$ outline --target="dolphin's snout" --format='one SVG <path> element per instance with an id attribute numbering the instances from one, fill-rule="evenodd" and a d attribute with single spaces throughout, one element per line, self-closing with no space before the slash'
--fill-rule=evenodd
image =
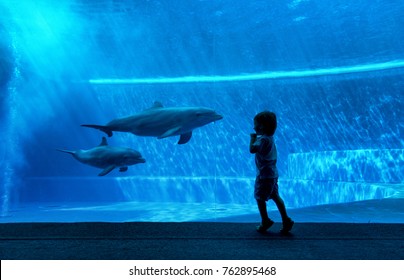
<path id="1" fill-rule="evenodd" d="M 223 118 L 223 116 L 219 114 L 216 115 L 216 120 L 224 119 Z"/>
<path id="2" fill-rule="evenodd" d="M 213 122 L 223 119 L 223 116 L 219 114 L 216 113 L 213 117 Z"/>
<path id="3" fill-rule="evenodd" d="M 140 158 L 138 159 L 139 163 L 144 163 L 147 161 L 143 158 Z"/>

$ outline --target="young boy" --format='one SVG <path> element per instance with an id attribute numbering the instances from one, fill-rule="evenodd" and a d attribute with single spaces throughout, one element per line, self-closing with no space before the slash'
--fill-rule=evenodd
<path id="1" fill-rule="evenodd" d="M 262 222 L 257 228 L 257 232 L 264 233 L 275 223 L 268 216 L 266 203 L 270 198 L 274 201 L 282 217 L 283 225 L 280 233 L 287 233 L 292 229 L 294 222 L 287 214 L 284 202 L 278 192 L 278 171 L 276 166 L 277 160 L 277 151 L 273 136 L 277 127 L 277 122 L 275 113 L 267 111 L 264 111 L 257 114 L 254 118 L 254 129 L 257 134 L 251 134 L 249 149 L 251 153 L 255 154 L 255 161 L 257 169 L 257 175 L 254 188 L 254 196 L 257 202 L 258 207 Z"/>

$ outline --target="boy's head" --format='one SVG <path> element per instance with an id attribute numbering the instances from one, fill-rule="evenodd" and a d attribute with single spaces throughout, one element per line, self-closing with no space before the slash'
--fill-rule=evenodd
<path id="1" fill-rule="evenodd" d="M 268 111 L 264 111 L 259 113 L 254 117 L 254 129 L 258 132 L 256 133 L 261 133 L 266 134 L 271 136 L 274 134 L 277 127 L 277 121 L 275 113 Z"/>

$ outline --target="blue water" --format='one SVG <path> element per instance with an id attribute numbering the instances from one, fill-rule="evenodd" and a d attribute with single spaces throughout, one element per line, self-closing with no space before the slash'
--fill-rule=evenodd
<path id="1" fill-rule="evenodd" d="M 252 118 L 261 110 L 272 110 L 279 116 L 276 137 L 281 194 L 288 208 L 292 209 L 363 202 L 371 208 L 373 201 L 403 199 L 404 181 L 403 100 L 404 78 L 404 5 L 403 1 L 294 0 L 286 1 L 197 1 L 61 0 L 20 1 L 4 0 L 0 2 L 0 162 L 1 222 L 35 221 L 186 221 L 247 216 L 258 218 L 252 191 L 255 173 L 254 158 L 248 151 L 249 135 L 253 127 Z M 76 162 L 70 155 L 59 153 L 56 149 L 88 149 L 98 145 L 104 135 L 99 131 L 81 127 L 85 123 L 103 124 L 115 118 L 133 114 L 151 107 L 155 100 L 168 107 L 187 106 L 208 106 L 223 115 L 223 119 L 195 130 L 189 144 L 177 145 L 178 137 L 159 139 L 116 132 L 109 140 L 110 145 L 130 147 L 141 152 L 147 163 L 131 166 L 125 174 L 115 170 L 103 178 L 96 176 L 101 170 Z M 318 215 L 305 217 L 305 221 L 317 221 Z"/>

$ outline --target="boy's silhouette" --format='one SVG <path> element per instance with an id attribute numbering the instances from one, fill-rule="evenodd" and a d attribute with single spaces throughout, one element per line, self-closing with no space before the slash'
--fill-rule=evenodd
<path id="1" fill-rule="evenodd" d="M 257 169 L 257 174 L 254 189 L 254 196 L 257 202 L 260 215 L 262 220 L 261 224 L 257 227 L 257 231 L 263 233 L 267 231 L 274 223 L 268 216 L 266 203 L 270 198 L 274 201 L 282 217 L 283 225 L 280 233 L 287 233 L 292 229 L 294 222 L 287 214 L 286 208 L 283 199 L 279 196 L 278 189 L 278 171 L 276 166 L 277 160 L 277 151 L 273 136 L 277 127 L 277 121 L 275 113 L 267 111 L 264 111 L 257 114 L 254 118 L 254 130 L 257 132 L 250 135 L 250 144 L 249 148 L 251 153 L 255 154 L 255 161 Z"/>

